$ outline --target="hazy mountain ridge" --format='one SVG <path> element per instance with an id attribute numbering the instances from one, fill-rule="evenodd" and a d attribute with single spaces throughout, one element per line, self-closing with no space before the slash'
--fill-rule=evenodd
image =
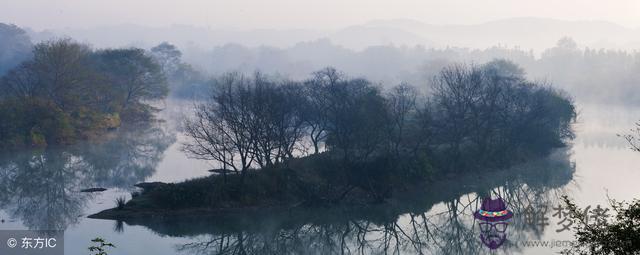
<path id="1" fill-rule="evenodd" d="M 418 36 L 425 37 L 436 43 L 438 47 L 454 46 L 458 47 L 485 48 L 497 45 L 503 45 L 538 51 L 553 46 L 560 37 L 566 36 L 571 37 L 583 46 L 594 48 L 605 48 L 632 49 L 634 44 L 637 45 L 640 40 L 640 32 L 636 29 L 627 28 L 607 21 L 569 21 L 553 19 L 524 17 L 499 20 L 473 25 L 432 25 L 410 20 L 392 20 L 386 21 L 380 20 L 367 23 L 361 26 L 391 28 L 410 32 Z"/>
<path id="2" fill-rule="evenodd" d="M 313 41 L 321 39 L 327 39 L 336 44 L 352 49 L 361 50 L 369 46 L 382 45 L 410 46 L 419 45 L 442 48 L 448 46 L 477 48 L 482 49 L 497 45 L 527 49 L 532 49 L 538 52 L 554 45 L 560 37 L 568 36 L 573 38 L 582 46 L 593 48 L 636 49 L 640 44 L 640 31 L 604 21 L 569 21 L 553 19 L 525 17 L 499 20 L 473 25 L 432 25 L 409 19 L 375 20 L 363 24 L 350 26 L 334 31 L 306 29 L 291 29 L 287 30 L 265 29 L 246 30 L 216 29 L 187 25 L 175 25 L 168 27 L 150 27 L 135 25 L 126 25 L 105 26 L 88 29 L 49 30 L 37 32 L 32 31 L 31 36 L 36 41 L 56 37 L 67 36 L 101 47 L 131 46 L 148 47 L 163 41 L 169 41 L 183 48 L 192 47 L 210 48 L 230 43 L 236 43 L 251 47 L 260 46 L 270 46 L 283 48 L 293 46 L 299 42 Z"/>

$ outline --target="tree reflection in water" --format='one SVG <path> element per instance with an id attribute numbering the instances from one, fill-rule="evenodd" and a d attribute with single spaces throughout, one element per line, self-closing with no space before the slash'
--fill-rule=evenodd
<path id="1" fill-rule="evenodd" d="M 480 242 L 478 225 L 472 214 L 480 207 L 481 198 L 489 195 L 502 197 L 515 216 L 511 220 L 506 243 L 498 249 L 505 249 L 508 253 L 520 251 L 518 244 L 521 240 L 539 238 L 545 230 L 538 225 L 525 223 L 523 216 L 526 209 L 530 207 L 536 208 L 549 207 L 565 193 L 565 187 L 573 178 L 576 166 L 569 161 L 567 150 L 561 150 L 546 158 L 486 175 L 463 176 L 454 180 L 436 182 L 418 190 L 396 191 L 394 198 L 383 204 L 354 208 L 300 208 L 285 210 L 263 210 L 231 215 L 181 217 L 169 220 L 140 219 L 124 221 L 130 225 L 142 225 L 162 235 L 189 237 L 192 241 L 176 246 L 177 250 L 185 254 L 485 254 L 491 251 Z"/>
<path id="2" fill-rule="evenodd" d="M 175 136 L 166 131 L 160 123 L 154 123 L 142 128 L 140 127 L 118 130 L 112 136 L 99 143 L 89 143 L 63 147 L 49 147 L 43 150 L 7 154 L 0 158 L 0 209 L 6 212 L 12 219 L 20 219 L 25 227 L 35 230 L 64 230 L 70 225 L 76 224 L 92 194 L 79 192 L 81 189 L 99 186 L 109 188 L 130 188 L 133 184 L 143 181 L 154 173 L 156 166 L 167 147 L 175 141 Z"/>

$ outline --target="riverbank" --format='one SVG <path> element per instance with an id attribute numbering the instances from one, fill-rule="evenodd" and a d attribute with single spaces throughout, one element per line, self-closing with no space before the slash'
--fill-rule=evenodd
<path id="1" fill-rule="evenodd" d="M 545 182 L 544 187 L 560 187 L 572 178 L 575 167 L 569 162 L 566 147 L 555 151 L 549 156 L 506 168 L 452 175 L 440 175 L 436 178 L 401 182 L 397 179 L 391 183 L 388 196 L 381 201 L 376 201 L 369 191 L 361 187 L 354 187 L 339 200 L 330 200 L 337 195 L 342 196 L 346 187 L 339 184 L 339 180 L 332 183 L 336 190 L 331 193 L 321 177 L 316 179 L 310 178 L 303 182 L 295 176 L 309 176 L 316 172 L 307 167 L 303 169 L 303 164 L 309 164 L 325 159 L 321 156 L 299 159 L 290 163 L 290 168 L 257 170 L 250 172 L 247 178 L 255 188 L 246 190 L 243 195 L 221 195 L 216 185 L 223 181 L 223 176 L 215 175 L 194 179 L 179 183 L 166 183 L 153 185 L 134 197 L 120 208 L 112 208 L 89 216 L 89 218 L 123 220 L 135 222 L 150 219 L 182 218 L 230 215 L 241 215 L 245 218 L 266 213 L 280 214 L 291 211 L 340 208 L 351 210 L 368 210 L 381 206 L 398 214 L 414 211 L 425 211 L 438 201 L 447 201 L 468 193 L 480 192 L 503 185 L 508 181 L 524 183 L 533 187 L 537 186 L 536 180 L 543 176 L 555 176 Z M 275 190 L 273 183 L 284 176 L 290 176 L 289 183 L 297 183 L 296 188 Z M 227 183 L 235 181 L 239 176 L 228 175 Z M 305 193 L 315 188 L 316 192 L 311 194 Z M 431 201 L 422 201 L 427 196 Z"/>

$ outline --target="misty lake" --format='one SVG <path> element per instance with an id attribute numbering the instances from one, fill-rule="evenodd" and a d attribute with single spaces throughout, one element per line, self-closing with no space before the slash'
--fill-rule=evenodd
<path id="1" fill-rule="evenodd" d="M 423 190 L 397 194 L 403 202 L 389 206 L 372 205 L 365 208 L 332 208 L 281 212 L 253 211 L 241 215 L 213 217 L 192 216 L 175 219 L 154 219 L 126 222 L 92 219 L 86 216 L 115 206 L 116 198 L 124 196 L 129 200 L 137 182 L 175 182 L 207 175 L 213 166 L 205 162 L 187 158 L 180 150 L 180 143 L 184 139 L 176 127 L 182 112 L 170 106 L 160 114 L 166 122 L 129 130 L 122 129 L 104 142 L 61 147 L 50 147 L 43 151 L 20 151 L 0 156 L 0 229 L 65 230 L 65 249 L 65 254 L 86 254 L 91 238 L 102 237 L 118 246 L 109 254 L 240 254 L 244 253 L 311 254 L 343 253 L 374 254 L 481 254 L 490 252 L 480 241 L 478 225 L 472 214 L 479 208 L 478 190 L 492 190 L 503 198 L 514 215 L 506 231 L 508 241 L 497 252 L 508 254 L 547 254 L 560 251 L 563 247 L 535 247 L 538 240 L 559 243 L 573 238 L 570 231 L 564 229 L 563 217 L 556 215 L 561 196 L 566 194 L 583 207 L 607 206 L 607 196 L 620 200 L 629 200 L 638 195 L 640 175 L 640 153 L 631 151 L 625 140 L 616 135 L 629 131 L 638 119 L 638 108 L 595 105 L 583 105 L 578 102 L 579 117 L 574 127 L 576 138 L 570 147 L 556 151 L 548 157 L 485 175 L 469 176 L 438 182 Z M 84 193 L 79 190 L 95 187 L 108 188 L 104 192 Z"/>

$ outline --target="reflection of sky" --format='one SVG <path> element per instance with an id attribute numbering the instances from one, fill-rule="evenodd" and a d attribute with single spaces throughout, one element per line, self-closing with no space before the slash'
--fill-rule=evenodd
<path id="1" fill-rule="evenodd" d="M 640 115 L 636 115 L 639 109 L 632 109 L 619 106 L 607 106 L 585 105 L 579 107 L 581 116 L 576 127 L 577 138 L 573 147 L 573 159 L 577 165 L 575 196 L 578 201 L 594 205 L 598 203 L 605 204 L 607 191 L 611 198 L 624 199 L 630 199 L 638 196 L 637 187 L 634 182 L 640 179 L 640 153 L 631 151 L 625 140 L 617 135 L 629 133 L 629 130 L 635 127 L 635 123 L 640 120 Z"/>
<path id="2" fill-rule="evenodd" d="M 625 148 L 630 148 L 624 139 L 617 136 L 619 134 L 627 134 L 629 130 L 635 127 L 635 123 L 640 120 L 640 116 L 636 115 L 632 109 L 626 108 L 619 106 L 608 106 L 604 107 L 596 105 L 582 105 L 578 104 L 578 110 L 579 114 L 577 122 L 573 127 L 577 135 L 574 144 L 583 146 Z"/>
<path id="3" fill-rule="evenodd" d="M 205 176 L 209 174 L 208 170 L 214 168 L 208 162 L 199 160 L 189 159 L 185 154 L 180 151 L 181 144 L 180 143 L 186 139 L 182 136 L 178 134 L 178 141 L 170 146 L 168 148 L 164 153 L 163 160 L 159 163 L 155 173 L 145 181 L 177 182 L 196 177 Z"/>

